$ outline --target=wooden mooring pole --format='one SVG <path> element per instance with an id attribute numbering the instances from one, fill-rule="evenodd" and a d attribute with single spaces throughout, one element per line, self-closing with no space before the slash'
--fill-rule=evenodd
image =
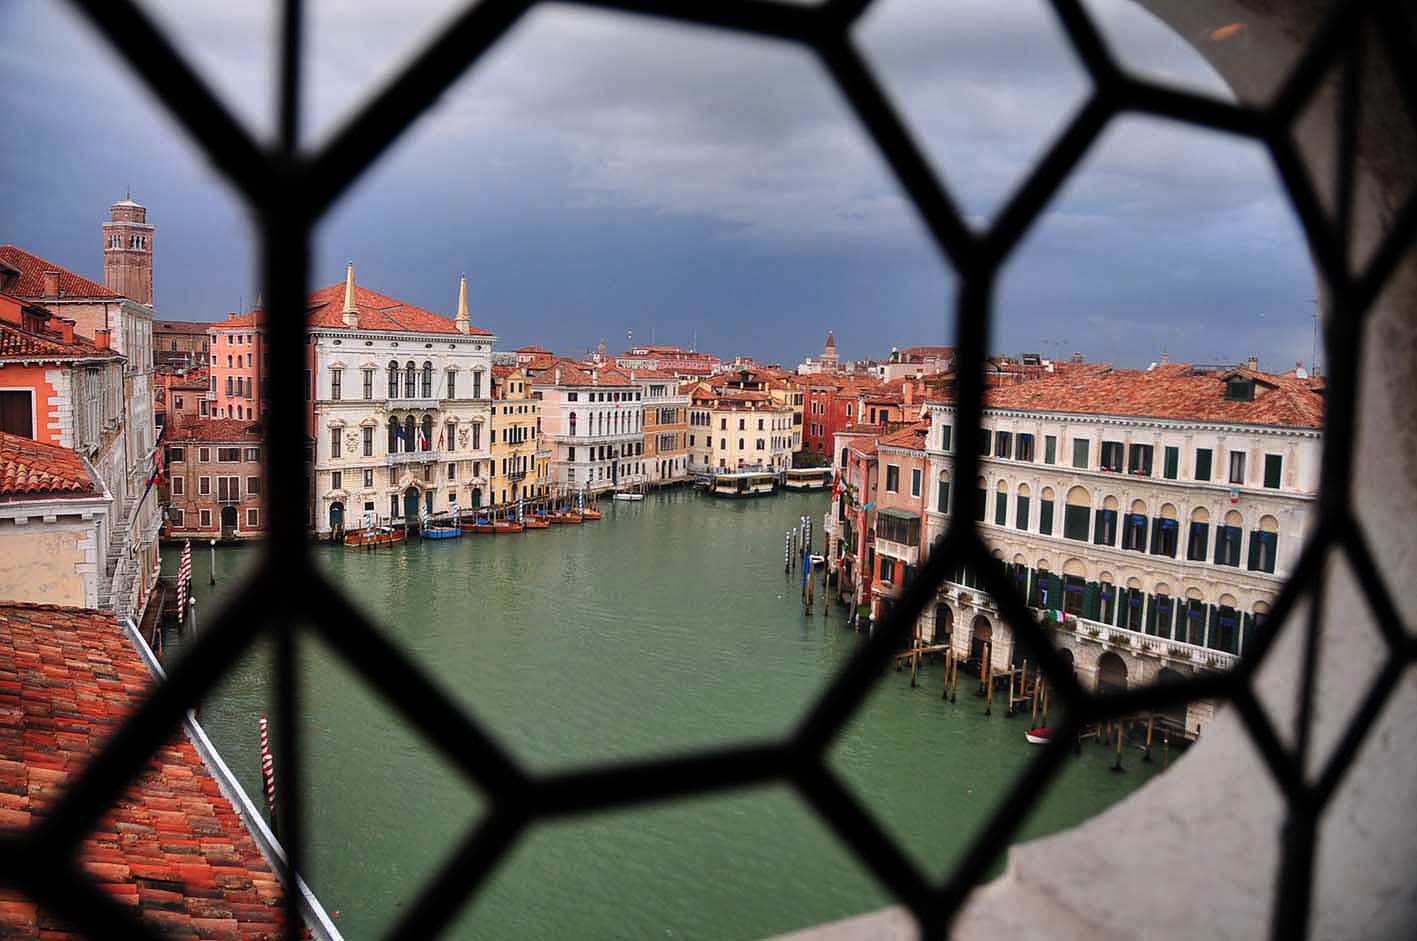
<path id="1" fill-rule="evenodd" d="M 1165 770 L 1169 762 L 1169 732 L 1163 732 L 1162 757 L 1162 769 Z"/>
<path id="2" fill-rule="evenodd" d="M 1146 729 L 1146 734 L 1145 747 L 1143 757 L 1144 762 L 1151 762 L 1151 750 L 1153 738 L 1154 720 L 1154 713 L 1148 713 Z"/>
<path id="3" fill-rule="evenodd" d="M 1114 773 L 1119 773 L 1124 770 L 1122 766 L 1123 723 L 1120 720 L 1115 723 L 1116 728 L 1115 762 L 1112 769 Z"/>
<path id="4" fill-rule="evenodd" d="M 986 705 L 985 716 L 989 717 L 992 713 L 992 695 L 994 684 L 994 673 L 992 669 L 992 644 L 986 642 L 984 653 L 985 657 L 985 663 L 981 668 L 981 673 L 985 679 L 985 687 Z"/>
<path id="5" fill-rule="evenodd" d="M 951 669 L 953 662 L 953 649 L 946 650 L 942 700 L 948 701 L 949 696 Z"/>
<path id="6" fill-rule="evenodd" d="M 910 685 L 912 689 L 917 687 L 917 679 L 920 657 L 919 647 L 920 647 L 918 635 L 914 642 L 915 651 L 912 657 L 912 668 Z"/>

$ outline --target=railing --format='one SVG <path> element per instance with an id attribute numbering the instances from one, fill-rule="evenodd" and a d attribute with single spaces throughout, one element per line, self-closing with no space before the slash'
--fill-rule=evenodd
<path id="1" fill-rule="evenodd" d="M 1069 615 L 1079 634 L 1110 646 L 1130 647 L 1144 654 L 1172 659 L 1189 661 L 1201 667 L 1218 670 L 1228 670 L 1238 662 L 1239 655 L 1182 641 L 1157 636 Z"/>
<path id="2" fill-rule="evenodd" d="M 420 450 L 400 452 L 392 452 L 388 455 L 390 463 L 394 465 L 403 465 L 416 463 L 435 462 L 441 460 L 440 451 L 430 450 Z"/>

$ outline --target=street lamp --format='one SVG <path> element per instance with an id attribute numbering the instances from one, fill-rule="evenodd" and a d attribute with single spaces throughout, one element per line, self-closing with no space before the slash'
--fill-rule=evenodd
<path id="1" fill-rule="evenodd" d="M 210 540 L 210 585 L 216 585 L 215 572 L 215 549 L 217 540 L 214 538 Z"/>

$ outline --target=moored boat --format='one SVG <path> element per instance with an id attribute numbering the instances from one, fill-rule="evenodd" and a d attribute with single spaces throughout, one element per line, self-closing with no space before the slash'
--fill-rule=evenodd
<path id="1" fill-rule="evenodd" d="M 523 523 L 517 520 L 505 519 L 495 521 L 492 525 L 492 531 L 497 534 L 518 533 L 522 532 L 524 528 Z"/>
<path id="2" fill-rule="evenodd" d="M 1045 744 L 1050 741 L 1054 733 L 1053 729 L 1049 727 L 1040 727 L 1029 730 L 1025 733 L 1026 741 L 1031 744 Z"/>
<path id="3" fill-rule="evenodd" d="M 347 546 L 357 547 L 389 545 L 405 541 L 407 532 L 403 529 L 390 527 L 371 527 L 373 528 L 347 531 L 342 542 Z"/>
<path id="4" fill-rule="evenodd" d="M 580 511 L 581 515 L 584 520 L 599 520 L 603 518 L 603 512 L 595 509 L 587 508 Z"/>
<path id="5" fill-rule="evenodd" d="M 554 511 L 547 514 L 547 519 L 550 523 L 567 524 L 580 524 L 583 520 L 582 513 L 575 511 Z"/>
<path id="6" fill-rule="evenodd" d="M 524 528 L 527 530 L 550 528 L 550 523 L 546 518 L 544 514 L 530 514 L 523 521 Z"/>
<path id="7" fill-rule="evenodd" d="M 822 467 L 820 468 L 791 468 L 785 471 L 783 484 L 786 489 L 800 491 L 826 490 L 832 475 L 832 468 Z"/>
<path id="8" fill-rule="evenodd" d="M 422 539 L 447 539 L 460 537 L 463 531 L 460 525 L 454 524 L 427 524 L 421 528 Z"/>

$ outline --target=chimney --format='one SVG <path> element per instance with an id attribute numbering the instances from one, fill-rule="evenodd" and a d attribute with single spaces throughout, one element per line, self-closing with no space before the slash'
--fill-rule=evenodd
<path id="1" fill-rule="evenodd" d="M 56 317 L 61 337 L 64 343 L 71 344 L 75 343 L 74 323 L 73 321 L 57 318 Z"/>
<path id="2" fill-rule="evenodd" d="M 470 334 L 470 326 L 467 293 L 467 283 L 465 275 L 460 277 L 459 296 L 455 324 L 457 330 L 463 334 Z"/>
<path id="3" fill-rule="evenodd" d="M 345 325 L 357 329 L 359 320 L 358 309 L 355 303 L 355 276 L 352 261 L 347 264 L 344 304 L 342 311 L 342 318 Z"/>
<path id="4" fill-rule="evenodd" d="M 47 270 L 43 272 L 43 296 L 47 298 L 55 298 L 59 296 L 59 272 L 56 270 Z"/>
<path id="5" fill-rule="evenodd" d="M 554 371 L 554 384 L 558 386 L 561 384 L 561 371 L 558 365 Z"/>
<path id="6" fill-rule="evenodd" d="M 1163 353 L 1161 359 L 1161 365 L 1169 365 L 1170 362 L 1169 357 L 1169 353 L 1167 350 L 1163 350 Z"/>
<path id="7" fill-rule="evenodd" d="M 95 331 L 94 339 L 97 348 L 101 350 L 107 350 L 111 348 L 110 341 L 110 330 L 106 328 L 100 328 Z"/>
<path id="8" fill-rule="evenodd" d="M 1257 357 L 1252 354 L 1247 361 L 1247 368 L 1253 371 L 1258 371 L 1258 364 Z"/>

